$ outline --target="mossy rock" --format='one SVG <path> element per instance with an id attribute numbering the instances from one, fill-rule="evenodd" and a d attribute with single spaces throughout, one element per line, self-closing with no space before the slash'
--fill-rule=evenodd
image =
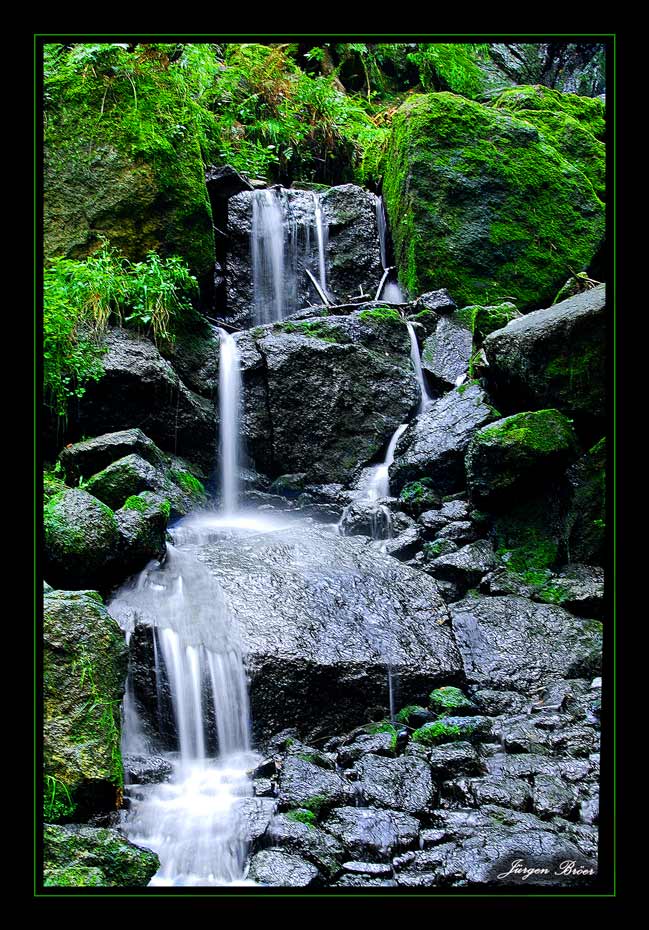
<path id="1" fill-rule="evenodd" d="M 113 510 L 83 489 L 68 489 L 57 494 L 49 501 L 44 510 L 45 550 L 45 577 L 55 587 L 70 586 L 77 589 L 102 586 L 113 577 L 120 539 L 118 526 Z"/>
<path id="2" fill-rule="evenodd" d="M 599 141 L 603 141 L 606 129 L 604 102 L 599 98 L 566 93 L 538 84 L 536 85 L 522 85 L 504 90 L 492 101 L 491 106 L 498 109 L 506 109 L 517 114 L 525 114 L 524 119 L 530 113 L 547 112 L 562 113 L 573 119 L 586 131 Z"/>
<path id="3" fill-rule="evenodd" d="M 143 260 L 149 250 L 181 255 L 206 287 L 210 288 L 214 259 L 214 237 L 210 204 L 205 181 L 199 128 L 184 88 L 167 61 L 156 62 L 153 55 L 133 70 L 133 52 L 112 44 L 96 56 L 92 65 L 71 67 L 59 71 L 56 81 L 49 81 L 45 98 L 44 181 L 45 255 L 83 258 L 95 249 L 102 234 L 131 260 Z"/>
<path id="4" fill-rule="evenodd" d="M 164 555 L 166 544 L 166 530 L 171 511 L 170 502 L 156 494 L 146 491 L 128 498 L 122 508 L 115 513 L 122 539 L 122 557 L 130 572 L 134 573 L 143 568 L 150 559 L 159 559 Z"/>
<path id="5" fill-rule="evenodd" d="M 46 820 L 84 819 L 99 811 L 110 811 L 120 804 L 123 775 L 120 747 L 120 709 L 127 669 L 127 650 L 123 634 L 115 620 L 109 615 L 98 594 L 91 591 L 51 591 L 44 598 L 43 634 L 44 790 L 44 815 Z"/>
<path id="6" fill-rule="evenodd" d="M 571 501 L 566 514 L 565 525 L 567 556 L 570 560 L 592 564 L 603 564 L 606 540 L 606 440 L 602 439 L 568 469 L 567 476 L 572 489 Z"/>
<path id="7" fill-rule="evenodd" d="M 160 866 L 158 856 L 150 850 L 139 847 L 125 839 L 117 830 L 72 824 L 65 826 L 46 824 L 44 828 L 44 885 L 49 886 L 87 886 L 142 887 L 147 885 Z"/>
<path id="8" fill-rule="evenodd" d="M 434 490 L 434 483 L 432 479 L 424 477 L 418 480 L 412 481 L 406 484 L 402 489 L 399 495 L 399 503 L 406 512 L 416 516 L 420 515 L 422 512 L 433 509 L 439 509 L 441 502 L 439 495 Z"/>
<path id="9" fill-rule="evenodd" d="M 429 697 L 430 707 L 441 715 L 451 713 L 455 715 L 462 716 L 475 713 L 477 708 L 475 704 L 458 688 L 453 686 L 444 686 L 431 692 Z"/>
<path id="10" fill-rule="evenodd" d="M 447 92 L 413 96 L 395 112 L 387 155 L 383 191 L 394 242 L 400 280 L 411 294 L 440 287 L 448 288 L 460 306 L 472 304 L 493 305 L 512 298 L 522 311 L 549 304 L 571 269 L 580 270 L 588 266 L 598 250 L 604 235 L 604 207 L 585 173 L 531 124 L 504 109 L 485 106 Z"/>
<path id="11" fill-rule="evenodd" d="M 509 322 L 521 316 L 515 305 L 509 301 L 505 301 L 499 304 L 490 306 L 476 305 L 465 307 L 457 311 L 454 315 L 458 322 L 470 329 L 472 334 L 475 348 L 480 347 L 488 334 L 506 326 Z"/>
<path id="12" fill-rule="evenodd" d="M 470 442 L 465 461 L 467 482 L 472 498 L 479 502 L 498 502 L 507 494 L 552 476 L 561 470 L 577 452 L 577 438 L 570 420 L 558 411 L 550 409 L 520 413 L 496 421 L 478 430 Z"/>

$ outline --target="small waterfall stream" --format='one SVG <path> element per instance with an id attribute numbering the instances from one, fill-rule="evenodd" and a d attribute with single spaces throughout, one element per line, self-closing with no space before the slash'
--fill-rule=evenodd
<path id="1" fill-rule="evenodd" d="M 239 351 L 234 337 L 223 329 L 219 329 L 220 341 L 219 384 L 220 443 L 221 461 L 220 477 L 222 510 L 229 515 L 237 511 L 239 492 L 239 453 L 240 431 L 241 380 Z"/>
<path id="2" fill-rule="evenodd" d="M 422 412 L 431 404 L 431 399 L 428 393 L 423 373 L 420 351 L 415 331 L 413 326 L 409 321 L 406 324 L 410 340 L 410 358 L 420 390 L 421 396 L 418 413 Z"/>
<path id="3" fill-rule="evenodd" d="M 388 268 L 388 239 L 387 220 L 382 196 L 376 196 L 376 214 L 377 226 L 379 234 L 381 261 L 384 272 L 382 284 L 376 294 L 376 300 L 382 299 L 389 303 L 404 303 L 406 299 L 391 269 Z"/>

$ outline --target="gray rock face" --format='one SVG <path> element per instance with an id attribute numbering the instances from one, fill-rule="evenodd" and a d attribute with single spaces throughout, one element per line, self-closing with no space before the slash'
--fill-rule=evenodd
<path id="1" fill-rule="evenodd" d="M 172 773 L 173 767 L 171 763 L 163 757 L 148 755 L 124 754 L 123 759 L 125 778 L 126 782 L 142 785 L 154 784 L 166 781 Z"/>
<path id="2" fill-rule="evenodd" d="M 344 481 L 372 459 L 389 440 L 399 424 L 405 421 L 418 402 L 419 394 L 416 381 L 411 371 L 404 339 L 403 354 L 390 358 L 354 343 L 337 343 L 296 333 L 279 332 L 258 340 L 257 347 L 262 357 L 270 429 L 258 449 L 257 465 L 270 474 L 305 472 L 307 483 Z"/>
<path id="3" fill-rule="evenodd" d="M 415 843 L 419 830 L 419 821 L 410 815 L 397 811 L 355 807 L 342 807 L 334 810 L 322 825 L 323 829 L 335 836 L 354 857 L 372 862 L 387 862 L 396 853 L 410 847 Z"/>
<path id="4" fill-rule="evenodd" d="M 446 387 L 455 385 L 457 378 L 467 372 L 472 351 L 473 337 L 471 331 L 452 316 L 441 316 L 438 322 L 434 333 L 425 340 L 421 356 L 422 367 Z"/>
<path id="5" fill-rule="evenodd" d="M 469 742 L 461 741 L 454 743 L 450 743 L 432 748 L 427 756 L 430 769 L 435 778 L 444 779 L 461 775 L 476 775 L 481 773 L 482 765 L 476 750 Z"/>
<path id="6" fill-rule="evenodd" d="M 168 500 L 174 515 L 184 515 L 197 505 L 204 503 L 205 497 L 198 487 L 191 485 L 180 486 L 180 482 L 188 480 L 183 468 L 175 468 L 169 469 L 156 467 L 136 454 L 130 454 L 112 463 L 89 479 L 85 487 L 88 492 L 115 510 L 123 506 L 127 498 L 146 492 L 156 496 L 160 502 Z M 179 460 L 175 464 L 182 464 Z"/>
<path id="7" fill-rule="evenodd" d="M 166 531 L 169 514 L 167 502 L 148 492 L 138 495 L 143 510 L 120 509 L 115 514 L 121 539 L 121 561 L 125 575 L 140 570 L 152 559 L 159 559 L 164 556 Z"/>
<path id="8" fill-rule="evenodd" d="M 387 732 L 380 732 L 373 734 L 360 734 L 354 738 L 351 742 L 343 744 L 339 751 L 338 758 L 339 763 L 344 766 L 352 765 L 355 762 L 367 754 L 372 753 L 389 756 L 393 755 L 392 740 L 392 735 Z"/>
<path id="9" fill-rule="evenodd" d="M 455 582 L 468 588 L 477 584 L 485 574 L 495 568 L 497 561 L 492 545 L 486 540 L 479 540 L 454 552 L 442 555 L 434 559 L 429 565 L 428 570 L 434 577 Z"/>
<path id="10" fill-rule="evenodd" d="M 569 413 L 602 416 L 605 408 L 606 291 L 603 284 L 546 309 L 535 311 L 490 334 L 485 341 L 484 347 L 489 365 L 488 374 L 499 404 L 506 411 L 524 407 L 535 409 L 554 407 Z"/>
<path id="11" fill-rule="evenodd" d="M 454 635 L 462 655 L 467 679 L 484 688 L 503 688 L 526 692 L 551 679 L 596 675 L 601 665 L 602 637 L 600 622 L 576 618 L 560 607 L 538 604 L 519 597 L 469 597 L 450 606 Z"/>
<path id="12" fill-rule="evenodd" d="M 136 454 L 154 466 L 161 466 L 163 462 L 163 455 L 153 441 L 148 438 L 140 429 L 130 429 L 103 435 L 67 446 L 61 452 L 59 458 L 68 483 L 75 484 L 82 478 L 87 478 L 102 470 L 115 461 L 131 454 Z"/>
<path id="13" fill-rule="evenodd" d="M 460 657 L 445 620 L 448 614 L 432 579 L 379 552 L 363 537 L 342 538 L 323 527 L 296 525 L 270 533 L 230 537 L 208 543 L 199 556 L 220 583 L 239 626 L 250 682 L 253 725 L 259 738 L 296 724 L 304 734 L 312 730 L 325 734 L 366 722 L 365 708 L 387 701 L 386 657 L 390 656 L 394 673 L 399 676 L 401 700 L 421 703 L 433 684 L 460 671 Z"/>
<path id="14" fill-rule="evenodd" d="M 278 799 L 282 805 L 291 808 L 312 807 L 316 798 L 317 810 L 343 805 L 350 799 L 352 794 L 351 787 L 341 776 L 299 756 L 288 756 L 283 765 L 280 777 Z"/>
<path id="15" fill-rule="evenodd" d="M 564 567 L 556 576 L 552 583 L 557 585 L 561 592 L 561 606 L 579 615 L 600 617 L 604 608 L 605 576 L 604 570 L 599 567 L 574 563 Z"/>
<path id="16" fill-rule="evenodd" d="M 335 302 L 342 303 L 349 297 L 358 295 L 360 285 L 364 293 L 373 297 L 383 274 L 376 214 L 376 197 L 351 183 L 318 194 L 322 208 L 323 220 L 329 226 L 326 259 L 327 288 Z M 230 198 L 228 205 L 228 233 L 230 241 L 226 264 L 228 315 L 233 321 L 245 327 L 253 325 L 254 299 L 250 241 L 254 192 L 245 191 Z M 284 189 L 279 193 L 284 209 L 285 256 L 288 261 L 291 252 L 288 237 L 298 244 L 298 253 L 301 257 L 295 268 L 295 292 L 289 296 L 289 313 L 322 301 L 302 266 L 308 250 L 311 270 L 317 269 L 317 252 L 315 248 L 315 213 L 314 192 L 296 189 Z M 310 240 L 310 249 L 305 248 Z"/>
<path id="17" fill-rule="evenodd" d="M 422 760 L 409 756 L 403 756 L 393 759 L 368 754 L 358 763 L 359 789 L 367 803 L 381 807 L 402 810 L 412 814 L 428 812 L 435 800 L 435 793 L 429 767 Z"/>
<path id="18" fill-rule="evenodd" d="M 284 850 L 271 848 L 260 851 L 252 857 L 249 868 L 248 877 L 261 885 L 287 887 L 307 887 L 313 884 L 319 877 L 319 871 L 313 864 L 298 856 Z"/>
<path id="19" fill-rule="evenodd" d="M 130 429 L 135 424 L 163 449 L 212 468 L 216 439 L 216 415 L 213 403 L 189 390 L 150 340 L 123 329 L 115 328 L 108 331 L 105 341 L 108 351 L 101 357 L 105 373 L 99 381 L 90 383 L 79 409 L 78 428 L 83 432 L 112 432 Z"/>
<path id="20" fill-rule="evenodd" d="M 463 388 L 454 389 L 433 404 L 412 423 L 404 433 L 397 446 L 395 460 L 390 469 L 390 476 L 393 490 L 398 490 L 410 480 L 424 476 L 432 479 L 436 493 L 449 494 L 460 490 L 464 482 L 464 456 L 473 432 L 494 418 L 487 404 L 484 393 L 476 384 Z"/>
<path id="21" fill-rule="evenodd" d="M 341 870 L 340 864 L 345 856 L 343 847 L 328 833 L 311 824 L 307 824 L 291 819 L 282 813 L 272 819 L 263 839 L 274 847 L 280 847 L 310 861 L 330 880 Z"/>

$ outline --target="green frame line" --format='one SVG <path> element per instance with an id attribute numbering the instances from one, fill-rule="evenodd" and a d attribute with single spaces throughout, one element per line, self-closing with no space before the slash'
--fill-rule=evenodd
<path id="1" fill-rule="evenodd" d="M 304 32 L 294 33 L 259 33 L 249 38 L 360 38 L 485 38 L 490 40 L 541 38 L 603 38 L 611 41 L 613 86 L 612 150 L 609 155 L 612 172 L 612 207 L 611 211 L 613 290 L 612 427 L 612 475 L 608 478 L 612 496 L 612 662 L 612 686 L 610 696 L 612 704 L 612 849 L 613 883 L 612 892 L 574 893 L 569 891 L 541 893 L 481 892 L 437 892 L 433 889 L 420 893 L 403 892 L 397 889 L 387 893 L 365 892 L 344 893 L 333 890 L 326 893 L 310 892 L 233 892 L 229 890 L 197 893 L 174 890 L 170 893 L 147 891 L 122 892 L 109 889 L 92 892 L 65 892 L 55 888 L 48 892 L 38 889 L 37 850 L 41 836 L 38 829 L 39 808 L 37 760 L 41 736 L 34 727 L 34 898 L 176 898 L 181 897 L 230 899 L 235 898 L 370 898 L 375 900 L 411 898 L 435 900 L 441 898 L 485 899 L 519 898 L 617 898 L 617 445 L 617 237 L 616 214 L 617 199 L 616 158 L 617 130 L 617 33 L 531 33 L 503 36 L 492 33 L 361 33 L 353 32 L 318 34 Z M 124 38 L 242 38 L 240 33 L 157 33 L 145 35 L 139 32 L 67 33 L 34 33 L 34 269 L 40 268 L 39 244 L 37 240 L 39 205 L 37 198 L 39 177 L 38 122 L 42 100 L 37 99 L 39 64 L 39 40 L 63 36 L 73 38 L 115 37 Z M 34 400 L 34 616 L 34 719 L 40 696 L 38 676 L 39 609 L 42 597 L 42 582 L 36 572 L 40 526 L 36 509 L 38 483 L 41 479 L 37 448 L 37 424 L 39 391 L 38 370 L 35 364 L 33 376 Z M 38 342 L 39 296 L 36 274 L 34 280 L 34 358 L 42 350 Z"/>

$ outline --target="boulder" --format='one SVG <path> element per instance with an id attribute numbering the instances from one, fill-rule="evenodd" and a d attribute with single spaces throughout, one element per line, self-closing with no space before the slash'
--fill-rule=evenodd
<path id="1" fill-rule="evenodd" d="M 565 279 L 566 268 L 584 269 L 596 254 L 604 234 L 604 207 L 584 173 L 530 123 L 502 109 L 492 108 L 451 93 L 444 92 L 413 96 L 395 112 L 385 163 L 383 193 L 392 232 L 400 281 L 412 295 L 444 283 L 460 305 L 491 303 L 507 294 L 523 310 L 549 304 Z"/>
<path id="2" fill-rule="evenodd" d="M 461 775 L 477 775 L 482 773 L 482 764 L 476 750 L 469 742 L 459 740 L 459 742 L 443 744 L 432 748 L 427 757 L 431 773 L 435 779 L 444 780 Z"/>
<path id="3" fill-rule="evenodd" d="M 127 672 L 127 651 L 122 632 L 104 607 L 98 594 L 92 591 L 51 591 L 44 596 L 43 633 L 44 694 L 44 724 L 45 820 L 85 818 L 98 811 L 113 811 L 118 803 L 123 780 L 120 746 L 120 706 Z"/>
<path id="4" fill-rule="evenodd" d="M 499 405 L 507 413 L 523 408 L 532 409 L 555 407 L 568 414 L 601 417 L 605 411 L 605 366 L 607 334 L 605 285 L 600 285 L 543 310 L 537 310 L 511 322 L 504 328 L 491 333 L 485 340 L 484 347 L 489 366 L 488 377 Z"/>
<path id="5" fill-rule="evenodd" d="M 535 603 L 516 596 L 496 597 L 469 596 L 450 606 L 455 639 L 462 654 L 467 680 L 483 688 L 513 689 L 525 693 L 552 679 L 593 676 L 601 668 L 602 638 L 601 623 L 577 618 L 560 607 Z"/>
<path id="6" fill-rule="evenodd" d="M 282 848 L 312 862 L 320 872 L 330 880 L 341 870 L 340 864 L 344 857 L 344 850 L 335 838 L 312 824 L 303 823 L 285 814 L 279 814 L 274 817 L 268 826 L 264 839 L 270 846 Z"/>
<path id="7" fill-rule="evenodd" d="M 486 540 L 479 540 L 455 551 L 439 555 L 427 564 L 427 572 L 442 580 L 454 582 L 466 589 L 477 585 L 485 574 L 494 569 L 497 564 L 497 560 L 491 543 Z"/>
<path id="8" fill-rule="evenodd" d="M 397 444 L 394 463 L 390 468 L 390 477 L 392 489 L 400 490 L 408 481 L 423 477 L 431 478 L 434 490 L 439 494 L 448 494 L 458 491 L 464 484 L 464 456 L 472 435 L 477 429 L 493 419 L 491 408 L 487 405 L 486 396 L 476 383 L 454 389 L 432 404 L 409 425 Z"/>
<path id="9" fill-rule="evenodd" d="M 421 355 L 422 368 L 445 387 L 454 386 L 460 376 L 467 373 L 472 352 L 473 335 L 470 329 L 453 315 L 440 316 L 434 333 L 426 338 Z"/>
<path id="10" fill-rule="evenodd" d="M 154 852 L 131 843 L 117 830 L 72 824 L 63 826 L 46 824 L 44 828 L 44 886 L 95 886 L 128 888 L 146 886 L 157 871 L 160 865 L 158 857 Z"/>
<path id="11" fill-rule="evenodd" d="M 506 500 L 508 494 L 520 492 L 521 488 L 538 485 L 564 468 L 577 449 L 577 438 L 569 420 L 557 410 L 537 410 L 513 415 L 496 421 L 478 430 L 471 439 L 465 461 L 467 484 L 472 497 L 479 504 L 492 503 Z"/>
<path id="12" fill-rule="evenodd" d="M 366 804 L 383 808 L 401 810 L 411 814 L 426 814 L 434 804 L 436 798 L 429 767 L 423 760 L 404 755 L 394 759 L 368 754 L 355 766 L 358 773 L 358 789 Z"/>
<path id="13" fill-rule="evenodd" d="M 135 454 L 157 468 L 164 465 L 164 456 L 152 440 L 139 429 L 135 428 L 106 434 L 66 446 L 58 456 L 68 484 L 77 484 L 80 479 L 86 479 L 102 470 L 115 461 L 131 454 Z"/>
<path id="14" fill-rule="evenodd" d="M 372 862 L 385 862 L 390 860 L 395 853 L 413 846 L 418 836 L 420 825 L 418 820 L 403 812 L 371 808 L 353 807 L 344 807 L 333 810 L 321 827 L 334 836 L 353 857 Z"/>
<path id="15" fill-rule="evenodd" d="M 321 877 L 318 868 L 310 862 L 301 857 L 283 849 L 270 848 L 262 850 L 253 856 L 249 864 L 248 878 L 260 885 L 265 886 L 294 887 L 310 887 Z"/>
<path id="16" fill-rule="evenodd" d="M 118 523 L 112 510 L 87 492 L 80 489 L 69 489 L 56 494 L 45 507 L 44 514 L 45 547 L 44 552 L 44 575 L 55 588 L 69 585 L 74 588 L 103 587 L 113 579 L 117 570 L 120 545 L 120 535 Z"/>
<path id="17" fill-rule="evenodd" d="M 89 384 L 79 407 L 78 419 L 72 426 L 82 433 L 114 432 L 131 428 L 135 423 L 164 450 L 184 457 L 212 470 L 216 443 L 216 415 L 214 403 L 189 390 L 150 340 L 124 329 L 111 328 L 105 336 L 106 355 L 101 356 L 105 374 L 99 381 Z"/>
<path id="18" fill-rule="evenodd" d="M 202 482 L 183 467 L 186 463 L 176 459 L 171 462 L 174 467 L 157 468 L 137 455 L 131 454 L 112 463 L 85 483 L 84 489 L 115 510 L 122 507 L 129 498 L 148 492 L 162 502 L 167 500 L 174 515 L 184 515 L 192 509 L 205 503 L 205 491 Z"/>
<path id="19" fill-rule="evenodd" d="M 289 755 L 283 763 L 280 777 L 278 799 L 281 805 L 288 808 L 305 808 L 318 816 L 327 809 L 345 804 L 351 797 L 351 787 L 341 776 L 309 760 L 308 756 L 304 757 Z"/>
<path id="20" fill-rule="evenodd" d="M 249 379 L 257 382 L 260 362 L 264 378 L 266 421 L 256 413 L 254 422 L 247 416 L 246 431 L 249 435 L 254 424 L 265 431 L 250 447 L 258 468 L 270 474 L 305 473 L 307 483 L 346 481 L 378 454 L 400 424 L 405 421 L 419 401 L 419 390 L 410 366 L 405 327 L 397 326 L 403 353 L 390 357 L 354 342 L 338 343 L 300 331 L 269 333 L 257 340 L 256 347 L 261 356 L 256 365 L 244 370 L 244 389 L 247 393 Z M 394 324 L 387 322 L 383 326 L 393 328 Z M 374 328 L 381 330 L 379 321 Z"/>
<path id="21" fill-rule="evenodd" d="M 159 559 L 163 557 L 166 545 L 166 528 L 170 513 L 169 501 L 162 500 L 148 491 L 127 499 L 122 509 L 118 510 L 115 514 L 121 539 L 121 559 L 125 574 L 134 573 L 142 568 L 152 559 Z"/>
<path id="22" fill-rule="evenodd" d="M 567 538 L 567 557 L 572 561 L 602 564 L 604 560 L 606 537 L 606 470 L 607 464 L 606 443 L 603 438 L 567 470 L 566 477 L 570 487 L 570 501 L 566 509 L 564 528 L 564 533 Z"/>
<path id="23" fill-rule="evenodd" d="M 289 726 L 324 735 L 367 722 L 367 707 L 388 703 L 386 663 L 389 657 L 404 702 L 422 701 L 435 683 L 453 677 L 460 669 L 460 658 L 446 623 L 447 611 L 432 579 L 380 552 L 364 537 L 342 538 L 324 527 L 295 525 L 269 533 L 230 534 L 210 542 L 201 552 L 201 559 L 220 585 L 238 623 L 249 677 L 253 727 L 259 739 Z"/>
<path id="24" fill-rule="evenodd" d="M 377 217 L 377 207 L 375 195 L 351 183 L 331 188 L 323 194 L 321 200 L 324 220 L 328 226 L 327 271 L 327 287 L 339 303 L 358 294 L 360 286 L 363 292 L 374 296 L 383 275 Z"/>

